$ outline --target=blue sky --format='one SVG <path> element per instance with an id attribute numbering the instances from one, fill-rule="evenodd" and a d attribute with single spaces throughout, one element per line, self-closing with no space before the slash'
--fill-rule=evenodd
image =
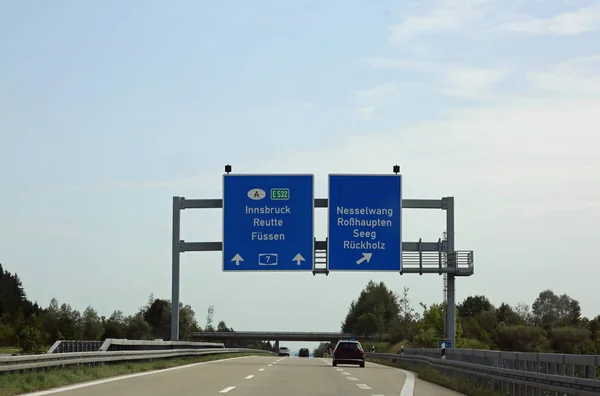
<path id="1" fill-rule="evenodd" d="M 232 163 L 236 172 L 315 172 L 319 196 L 325 196 L 327 172 L 382 173 L 396 163 L 402 164 L 408 198 L 457 196 L 457 244 L 477 252 L 476 276 L 458 282 L 458 297 L 481 293 L 489 294 L 494 302 L 531 302 L 544 286 L 580 299 L 586 314 L 596 315 L 594 277 L 600 276 L 590 244 L 597 240 L 600 191 L 594 180 L 600 167 L 597 156 L 600 95 L 600 8 L 592 1 L 454 0 L 410 1 L 306 1 L 291 2 L 263 1 L 248 2 L 158 1 L 5 1 L 0 6 L 0 158 L 0 261 L 10 270 L 19 272 L 31 297 L 45 304 L 54 296 L 82 310 L 89 303 L 106 315 L 118 308 L 131 313 L 151 294 L 170 297 L 170 205 L 172 195 L 200 198 L 220 197 L 222 165 Z M 222 274 L 218 253 L 187 253 L 184 258 L 182 300 L 193 305 L 202 323 L 206 306 L 215 304 L 216 316 L 238 329 L 306 329 L 296 310 L 317 322 L 321 330 L 336 330 L 349 304 L 369 279 L 384 280 L 398 291 L 409 285 L 415 301 L 433 302 L 441 300 L 441 278 L 344 273 L 326 278 L 280 274 Z M 187 240 L 218 240 L 221 234 L 220 211 L 184 213 L 182 236 Z M 444 228 L 441 213 L 407 213 L 403 221 L 406 238 L 437 240 Z M 258 306 L 283 313 L 280 318 L 256 318 Z M 324 212 L 318 219 L 318 235 L 325 237 Z M 334 296 L 328 291 L 337 284 L 344 289 Z M 565 271 L 588 274 L 584 280 Z"/>

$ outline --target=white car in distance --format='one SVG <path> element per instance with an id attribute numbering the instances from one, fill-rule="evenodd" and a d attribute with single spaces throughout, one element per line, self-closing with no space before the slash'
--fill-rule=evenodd
<path id="1" fill-rule="evenodd" d="M 290 355 L 290 349 L 286 347 L 280 347 L 278 353 L 279 356 L 285 356 L 289 357 Z"/>

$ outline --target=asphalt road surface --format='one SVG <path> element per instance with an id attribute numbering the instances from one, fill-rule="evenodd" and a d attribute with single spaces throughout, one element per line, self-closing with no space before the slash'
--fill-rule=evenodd
<path id="1" fill-rule="evenodd" d="M 332 367 L 330 358 L 264 357 L 243 357 L 197 364 L 157 371 L 123 376 L 29 394 L 38 396 L 54 394 L 58 396 L 185 396 L 193 395 L 262 396 L 445 396 L 455 396 L 460 394 L 417 379 L 412 374 L 396 369 L 367 362 L 365 369 L 354 366 L 344 366 Z"/>

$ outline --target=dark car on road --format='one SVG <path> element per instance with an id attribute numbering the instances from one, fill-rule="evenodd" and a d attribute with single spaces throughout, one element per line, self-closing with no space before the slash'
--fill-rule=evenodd
<path id="1" fill-rule="evenodd" d="M 357 341 L 351 340 L 340 340 L 337 344 L 333 352 L 332 361 L 332 365 L 336 366 L 339 364 L 345 364 L 358 365 L 361 367 L 365 367 L 365 362 L 364 351 L 361 344 Z"/>
<path id="2" fill-rule="evenodd" d="M 307 348 L 301 348 L 299 351 L 299 357 L 309 357 L 309 349 Z"/>

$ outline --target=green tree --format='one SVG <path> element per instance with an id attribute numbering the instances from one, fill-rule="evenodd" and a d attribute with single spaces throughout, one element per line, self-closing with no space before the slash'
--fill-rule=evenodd
<path id="1" fill-rule="evenodd" d="M 529 305 L 524 303 L 518 303 L 512 308 L 522 324 L 533 325 L 534 323 L 534 318 Z"/>
<path id="2" fill-rule="evenodd" d="M 75 340 L 82 339 L 83 335 L 83 324 L 81 315 L 79 311 L 72 308 L 69 304 L 63 303 L 58 312 L 58 323 L 59 335 L 63 337 L 62 339 L 71 340 Z"/>
<path id="3" fill-rule="evenodd" d="M 231 332 L 231 329 L 229 329 L 224 321 L 220 321 L 218 324 L 216 332 Z"/>
<path id="4" fill-rule="evenodd" d="M 519 325 L 517 326 L 500 326 L 498 329 L 498 346 L 500 350 L 509 351 L 540 352 L 547 352 L 551 349 L 546 334 L 546 332 L 543 328 L 534 326 Z"/>
<path id="5" fill-rule="evenodd" d="M 541 292 L 532 305 L 532 311 L 534 322 L 539 325 L 551 325 L 555 324 L 564 325 L 575 325 L 581 320 L 581 309 L 578 301 L 565 294 L 558 296 L 551 290 L 548 289 Z"/>
<path id="6" fill-rule="evenodd" d="M 383 333 L 387 332 L 391 324 L 395 323 L 399 318 L 400 309 L 399 298 L 394 292 L 387 288 L 383 282 L 377 283 L 369 281 L 365 288 L 362 290 L 357 300 L 352 302 L 346 317 L 342 323 L 342 332 L 359 334 L 364 336 L 368 336 L 377 333 Z"/>
<path id="7" fill-rule="evenodd" d="M 4 345 L 13 346 L 19 343 L 19 333 L 26 327 L 30 326 L 30 318 L 34 318 L 42 313 L 42 309 L 35 303 L 29 301 L 20 278 L 16 273 L 13 274 L 8 271 L 0 264 L 0 345 Z"/>
<path id="8" fill-rule="evenodd" d="M 549 332 L 550 347 L 554 352 L 568 354 L 584 354 L 591 353 L 595 354 L 595 348 L 590 337 L 590 333 L 587 329 L 566 326 L 564 327 L 560 327 L 552 328 Z"/>
<path id="9" fill-rule="evenodd" d="M 24 353 L 44 353 L 44 339 L 43 335 L 39 329 L 35 327 L 31 326 L 26 326 L 19 331 L 18 338 L 19 343 L 18 344 Z"/>
<path id="10" fill-rule="evenodd" d="M 394 343 L 411 338 L 415 330 L 417 324 L 420 319 L 420 315 L 414 307 L 409 297 L 409 288 L 405 287 L 402 294 L 399 299 L 399 315 L 397 319 L 390 322 L 389 333 L 391 338 L 390 342 Z"/>
<path id="11" fill-rule="evenodd" d="M 170 326 L 171 304 L 170 300 L 156 298 L 151 294 L 146 303 L 137 313 L 126 317 L 121 310 L 114 311 L 108 319 L 100 315 L 94 307 L 89 306 L 81 313 L 67 303 L 61 303 L 53 297 L 46 309 L 42 309 L 35 303 L 28 300 L 23 285 L 17 274 L 11 274 L 0 264 L 0 346 L 19 346 L 27 353 L 46 348 L 58 340 L 101 340 L 107 338 L 152 339 L 157 338 L 170 339 Z M 180 303 L 180 339 L 189 339 L 193 332 L 200 330 L 192 306 Z M 258 347 L 262 347 L 259 342 Z"/>
<path id="12" fill-rule="evenodd" d="M 103 321 L 103 326 L 104 332 L 102 336 L 103 339 L 111 338 L 120 339 L 126 337 L 127 323 L 127 319 L 121 310 L 115 310 L 108 319 Z"/>
<path id="13" fill-rule="evenodd" d="M 214 332 L 215 330 L 213 326 L 214 314 L 214 307 L 215 306 L 211 305 L 207 308 L 206 320 L 205 331 L 210 332 Z"/>
<path id="14" fill-rule="evenodd" d="M 579 301 L 565 294 L 559 295 L 550 290 L 542 290 L 531 306 L 521 303 L 512 306 L 503 302 L 496 309 L 485 295 L 468 296 L 457 308 L 457 347 L 481 349 L 498 349 L 510 351 L 600 354 L 600 315 L 590 318 L 583 317 Z M 0 346 L 19 346 L 25 354 L 43 351 L 57 340 L 74 339 L 98 340 L 107 338 L 150 339 L 158 338 L 170 339 L 171 300 L 156 298 L 151 294 L 145 304 L 135 314 L 127 316 L 120 310 L 114 311 L 107 319 L 90 306 L 81 313 L 70 305 L 53 299 L 44 310 L 35 302 L 29 301 L 20 278 L 0 265 Z M 445 304 L 421 305 L 422 315 L 414 308 L 409 298 L 409 289 L 405 287 L 400 298 L 382 282 L 370 281 L 351 304 L 342 324 L 342 331 L 362 337 L 371 336 L 375 333 L 389 333 L 392 342 L 402 341 L 406 347 L 437 347 L 439 340 L 446 338 L 444 332 Z M 180 339 L 189 339 L 194 332 L 200 331 L 192 306 L 180 303 Z M 268 342 L 227 340 L 227 345 L 272 350 L 273 345 Z M 214 331 L 214 305 L 209 305 L 206 317 L 206 330 Z M 234 331 L 221 319 L 216 327 L 219 332 Z M 324 342 L 314 352 L 319 357 L 330 345 Z"/>
<path id="15" fill-rule="evenodd" d="M 445 338 L 444 320 L 445 312 L 445 308 L 443 304 L 433 304 L 429 306 L 421 303 L 422 308 L 424 309 L 422 319 L 418 325 L 418 330 L 413 339 L 415 346 L 430 348 L 435 348 L 440 340 Z"/>
<path id="16" fill-rule="evenodd" d="M 151 332 L 151 327 L 146 321 L 141 313 L 136 314 L 128 317 L 126 321 L 125 336 L 127 339 L 136 340 L 143 340 L 152 339 Z"/>
<path id="17" fill-rule="evenodd" d="M 105 331 L 103 324 L 96 310 L 92 307 L 88 306 L 84 311 L 82 316 L 83 338 L 87 340 L 100 340 L 103 335 Z"/>
<path id="18" fill-rule="evenodd" d="M 318 347 L 313 350 L 313 356 L 316 357 L 324 357 L 329 348 L 329 343 L 320 343 Z"/>
<path id="19" fill-rule="evenodd" d="M 476 296 L 470 296 L 465 299 L 462 303 L 457 306 L 457 311 L 460 316 L 464 318 L 470 318 L 475 317 L 486 311 L 490 311 L 493 307 L 488 298 L 482 295 Z"/>
<path id="20" fill-rule="evenodd" d="M 180 302 L 180 306 L 179 335 L 180 339 L 187 340 L 191 338 L 192 334 L 200 330 L 199 326 L 195 317 L 195 313 L 193 309 L 190 305 L 185 305 Z"/>
<path id="21" fill-rule="evenodd" d="M 153 299 L 150 305 L 143 314 L 144 319 L 150 326 L 153 338 L 166 340 L 170 339 L 170 317 L 171 315 L 170 302 L 162 299 Z"/>
<path id="22" fill-rule="evenodd" d="M 515 309 L 508 304 L 502 303 L 496 310 L 496 319 L 499 324 L 502 323 L 506 325 L 512 326 L 526 323 L 518 314 Z"/>

